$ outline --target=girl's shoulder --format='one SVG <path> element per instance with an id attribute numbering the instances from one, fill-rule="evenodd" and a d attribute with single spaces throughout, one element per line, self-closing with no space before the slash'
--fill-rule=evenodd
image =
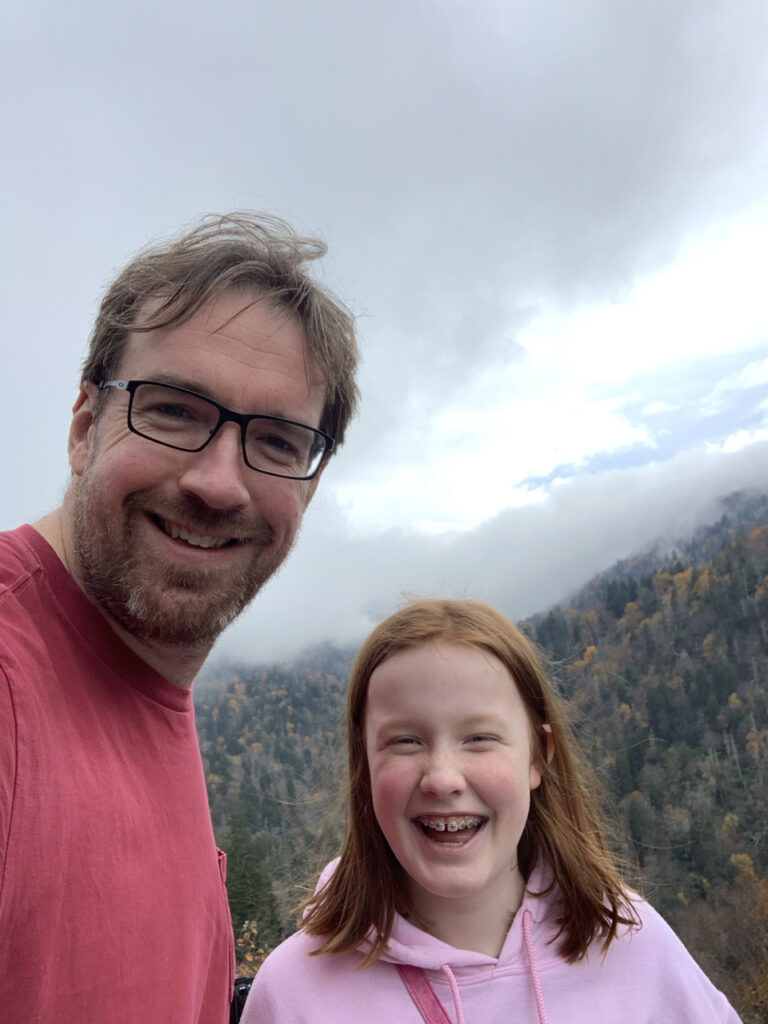
<path id="1" fill-rule="evenodd" d="M 679 1005 L 688 1009 L 699 1008 L 688 1017 L 681 1015 L 680 1019 L 738 1021 L 738 1017 L 723 993 L 714 986 L 693 956 L 673 929 L 656 909 L 644 899 L 633 897 L 633 905 L 640 920 L 640 926 L 624 932 L 612 945 L 605 959 L 605 966 L 625 982 L 630 975 L 642 980 L 641 988 L 646 991 L 654 989 L 659 999 L 666 1000 L 668 1006 Z M 718 1016 L 710 1016 L 714 1010 Z"/>
<path id="2" fill-rule="evenodd" d="M 299 996 L 306 986 L 315 992 L 341 984 L 348 985 L 352 976 L 371 976 L 376 973 L 374 967 L 361 970 L 365 955 L 359 950 L 352 950 L 342 953 L 318 953 L 324 942 L 323 937 L 310 935 L 302 929 L 291 936 L 270 953 L 260 968 L 254 980 L 253 989 L 281 989 L 293 996 Z"/>
<path id="3" fill-rule="evenodd" d="M 325 954 L 311 956 L 323 942 L 320 938 L 308 935 L 302 930 L 292 935 L 271 952 L 255 976 L 241 1020 L 243 1024 L 292 1024 L 317 1019 L 318 1003 L 327 999 L 329 991 L 339 985 L 327 975 L 338 972 L 339 959 Z M 351 972 L 354 968 L 348 963 L 346 969 Z"/>
<path id="4" fill-rule="evenodd" d="M 617 1021 L 674 1021 L 678 1024 L 738 1024 L 739 1018 L 723 994 L 710 981 L 672 928 L 650 904 L 635 894 L 627 893 L 638 919 L 636 927 L 622 926 L 606 952 L 600 939 L 595 939 L 583 958 L 570 963 L 557 954 L 545 924 L 549 922 L 545 897 L 540 906 L 540 927 L 532 930 L 532 944 L 526 952 L 519 945 L 511 949 L 519 955 L 513 966 L 528 963 L 532 974 L 539 975 L 544 1004 L 551 1019 L 559 1019 L 568 1013 L 570 1021 L 612 1022 Z"/>
<path id="5" fill-rule="evenodd" d="M 292 973 L 297 971 L 306 972 L 311 962 L 320 960 L 325 958 L 312 956 L 313 952 L 321 946 L 323 940 L 319 937 L 308 935 L 304 930 L 299 930 L 284 941 L 269 954 L 256 975 L 254 986 L 258 983 L 262 984 L 269 980 L 277 980 L 290 977 Z"/>
<path id="6" fill-rule="evenodd" d="M 321 939 L 299 931 L 284 942 L 268 956 L 255 977 L 242 1018 L 242 1024 L 356 1024 L 362 1019 L 373 1024 L 398 1018 L 398 1013 L 393 1013 L 391 1007 L 411 1006 L 410 998 L 393 965 L 378 962 L 363 970 L 364 955 L 356 950 L 338 954 L 325 953 L 312 955 L 322 944 Z M 366 1016 L 361 1019 L 361 1007 L 366 1008 Z"/>
<path id="7" fill-rule="evenodd" d="M 644 898 L 629 890 L 627 894 L 628 901 L 637 916 L 639 924 L 635 927 L 622 929 L 623 939 L 632 943 L 635 953 L 641 948 L 645 949 L 656 958 L 665 953 L 682 951 L 689 956 L 683 944 L 672 928 L 657 910 Z"/>

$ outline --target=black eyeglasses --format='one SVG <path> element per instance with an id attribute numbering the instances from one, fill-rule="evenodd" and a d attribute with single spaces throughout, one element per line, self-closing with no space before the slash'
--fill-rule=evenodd
<path id="1" fill-rule="evenodd" d="M 303 480 L 311 479 L 334 450 L 335 439 L 322 431 L 281 417 L 237 413 L 207 397 L 182 387 L 143 380 L 96 381 L 99 390 L 114 388 L 128 393 L 130 397 L 127 416 L 129 429 L 139 436 L 174 449 L 192 452 L 201 451 L 215 436 L 223 424 L 232 421 L 240 426 L 244 462 L 253 470 L 275 476 Z"/>

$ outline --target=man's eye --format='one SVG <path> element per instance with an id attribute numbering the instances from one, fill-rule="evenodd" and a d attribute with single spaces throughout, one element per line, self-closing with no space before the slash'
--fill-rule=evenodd
<path id="1" fill-rule="evenodd" d="M 256 427 L 252 426 L 248 436 L 248 445 L 255 458 L 259 457 L 273 461 L 282 465 L 305 466 L 309 458 L 306 439 L 300 431 L 288 428 L 284 429 L 265 429 L 263 425 L 260 433 Z"/>
<path id="2" fill-rule="evenodd" d="M 291 454 L 295 454 L 296 450 L 295 446 L 284 437 L 272 434 L 274 435 L 265 435 L 259 440 L 264 444 L 286 453 Z"/>
<path id="3" fill-rule="evenodd" d="M 206 422 L 205 412 L 193 403 L 181 401 L 169 401 L 160 400 L 149 403 L 138 403 L 133 410 L 133 418 L 136 425 L 159 429 L 176 429 L 196 425 L 202 422 Z"/>
<path id="4" fill-rule="evenodd" d="M 171 419 L 179 419 L 196 418 L 190 409 L 180 404 L 162 403 L 154 407 L 152 411 L 156 415 Z"/>

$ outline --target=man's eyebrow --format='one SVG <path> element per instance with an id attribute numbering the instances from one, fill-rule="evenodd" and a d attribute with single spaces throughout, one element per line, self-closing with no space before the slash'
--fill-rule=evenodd
<path id="1" fill-rule="evenodd" d="M 152 374 L 150 378 L 145 378 L 156 383 L 179 387 L 193 391 L 206 397 L 213 397 L 208 395 L 205 385 L 198 381 L 183 377 L 167 372 L 160 371 Z"/>

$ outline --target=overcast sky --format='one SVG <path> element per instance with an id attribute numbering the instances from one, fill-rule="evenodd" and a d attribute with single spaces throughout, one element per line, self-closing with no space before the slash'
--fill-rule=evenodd
<path id="1" fill-rule="evenodd" d="M 768 242 L 768 7 L 763 0 L 553 0 L 539 4 L 517 0 L 281 0 L 112 2 L 5 0 L 0 20 L 3 369 L 0 380 L 3 431 L 0 529 L 35 519 L 58 503 L 67 481 L 66 434 L 82 356 L 100 294 L 117 269 L 141 246 L 209 213 L 249 207 L 276 213 L 330 245 L 322 273 L 358 315 L 364 353 L 362 412 L 323 479 L 291 561 L 218 645 L 219 653 L 256 659 L 287 656 L 320 639 L 353 641 L 405 595 L 445 593 L 492 601 L 517 618 L 545 607 L 612 562 L 715 515 L 719 496 L 739 486 L 765 487 L 768 464 L 768 309 L 765 280 Z"/>

